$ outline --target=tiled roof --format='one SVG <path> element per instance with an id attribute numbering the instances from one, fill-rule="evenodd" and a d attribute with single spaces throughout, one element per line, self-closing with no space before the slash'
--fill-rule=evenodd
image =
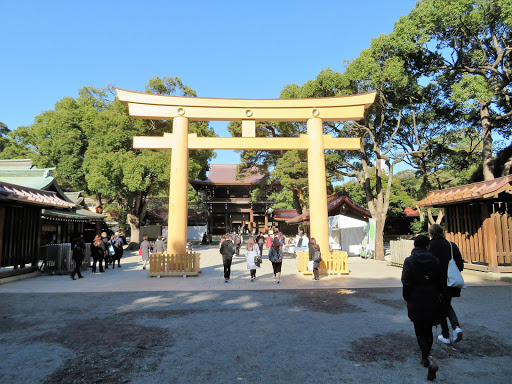
<path id="1" fill-rule="evenodd" d="M 273 220 L 278 221 L 283 221 L 288 220 L 297 216 L 298 214 L 296 210 L 294 209 L 274 209 L 273 214 Z"/>
<path id="2" fill-rule="evenodd" d="M 360 220 L 365 220 L 371 217 L 370 211 L 359 205 L 341 192 L 338 192 L 327 197 L 328 215 L 331 216 L 340 214 Z M 310 212 L 308 208 L 304 213 L 286 221 L 287 224 L 296 224 L 310 220 Z"/>
<path id="3" fill-rule="evenodd" d="M 208 179 L 205 181 L 201 181 L 197 180 L 193 182 L 201 184 L 202 183 L 221 185 L 242 185 L 259 184 L 260 180 L 266 175 L 260 173 L 255 169 L 256 172 L 253 175 L 248 172 L 246 177 L 237 179 L 237 164 L 211 164 L 208 174 Z"/>
<path id="4" fill-rule="evenodd" d="M 5 199 L 10 200 L 24 202 L 31 204 L 39 205 L 45 207 L 54 207 L 71 208 L 75 207 L 75 204 L 64 200 L 58 197 L 56 192 L 48 191 L 44 191 L 23 186 L 2 182 L 0 182 L 0 193 Z"/>
<path id="5" fill-rule="evenodd" d="M 512 193 L 512 175 L 506 176 L 487 181 L 480 182 L 436 191 L 430 192 L 428 196 L 424 199 L 415 203 L 418 207 L 427 206 L 438 206 L 449 205 L 460 202 L 467 201 L 482 200 L 497 197 L 500 193 L 507 192 Z"/>
<path id="6" fill-rule="evenodd" d="M 419 217 L 420 215 L 420 214 L 419 210 L 411 208 L 412 207 L 405 207 L 404 211 L 403 211 L 406 217 Z"/>

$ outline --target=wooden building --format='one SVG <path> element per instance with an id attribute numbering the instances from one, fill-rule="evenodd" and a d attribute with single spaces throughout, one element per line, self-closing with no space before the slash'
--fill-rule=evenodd
<path id="1" fill-rule="evenodd" d="M 432 192 L 424 199 L 416 203 L 420 207 L 426 207 L 429 211 L 429 215 L 431 219 L 431 207 L 443 208 L 443 214 L 447 239 L 457 244 L 465 261 L 465 269 L 489 272 L 501 272 L 512 273 L 512 175 L 491 180 Z"/>
<path id="2" fill-rule="evenodd" d="M 275 182 L 268 185 L 265 184 L 265 176 L 257 172 L 251 174 L 237 175 L 237 165 L 227 164 L 211 164 L 207 181 L 193 180 L 191 184 L 205 203 L 207 211 L 209 233 L 217 235 L 236 230 L 247 233 L 267 232 L 269 227 L 269 210 L 273 204 L 266 196 L 281 188 L 280 184 Z M 257 188 L 263 188 L 265 196 L 255 201 L 251 200 L 251 193 Z"/>
<path id="3" fill-rule="evenodd" d="M 106 215 L 96 213 L 88 209 L 83 202 L 84 200 L 80 192 L 66 194 L 61 188 L 53 176 L 53 168 L 36 168 L 30 159 L 23 160 L 0 160 L 0 182 L 21 186 L 30 190 L 36 190 L 42 193 L 51 192 L 59 199 L 66 202 L 67 206 L 51 207 L 53 206 L 44 207 L 41 212 L 40 245 L 55 243 L 69 243 L 77 233 L 83 233 L 86 242 L 90 242 L 98 231 L 102 228 Z"/>
<path id="4" fill-rule="evenodd" d="M 41 230 L 43 225 L 42 211 L 50 209 L 68 209 L 75 205 L 57 196 L 56 192 L 40 190 L 3 182 L 0 182 L 0 268 L 11 267 L 4 271 L 0 272 L 0 277 L 12 276 L 18 274 L 31 272 L 37 269 L 39 257 L 39 248 L 41 244 Z"/>

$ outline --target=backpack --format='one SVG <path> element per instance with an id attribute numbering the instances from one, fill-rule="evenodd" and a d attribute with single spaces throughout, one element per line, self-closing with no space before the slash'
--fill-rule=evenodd
<path id="1" fill-rule="evenodd" d="M 77 242 L 75 242 L 72 248 L 72 258 L 75 260 L 82 258 L 83 252 L 81 248 Z"/>
<path id="2" fill-rule="evenodd" d="M 314 250 L 313 259 L 314 262 L 321 262 L 322 258 L 321 260 L 321 254 L 320 250 Z"/>

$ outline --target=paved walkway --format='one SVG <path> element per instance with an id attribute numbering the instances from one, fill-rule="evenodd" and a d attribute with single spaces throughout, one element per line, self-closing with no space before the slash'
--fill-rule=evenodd
<path id="1" fill-rule="evenodd" d="M 320 281 L 313 281 L 311 275 L 296 274 L 296 259 L 286 255 L 283 263 L 281 283 L 277 285 L 273 278 L 272 265 L 264 255 L 262 268 L 257 271 L 257 280 L 251 283 L 242 249 L 240 257 L 234 257 L 232 267 L 232 276 L 229 284 L 224 282 L 221 256 L 216 246 L 206 247 L 201 245 L 195 249 L 201 253 L 201 274 L 197 277 L 172 277 L 152 278 L 148 277 L 148 270 L 142 270 L 141 258 L 135 251 L 126 252 L 122 260 L 122 268 L 110 269 L 103 273 L 92 274 L 90 269 L 84 273 L 85 278 L 74 281 L 65 275 L 41 275 L 35 278 L 0 285 L 0 293 L 11 292 L 43 292 L 47 293 L 56 292 L 158 291 L 264 290 L 315 289 L 329 289 L 384 288 L 401 287 L 401 268 L 386 265 L 385 261 L 365 260 L 355 257 L 349 258 L 350 275 L 340 276 L 323 276 Z M 512 283 L 486 280 L 474 275 L 464 274 L 467 286 L 512 286 Z"/>

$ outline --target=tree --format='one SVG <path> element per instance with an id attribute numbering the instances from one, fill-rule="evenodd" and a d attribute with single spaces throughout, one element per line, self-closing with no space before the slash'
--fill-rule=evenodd
<path id="1" fill-rule="evenodd" d="M 416 66 L 423 74 L 435 80 L 442 85 L 449 96 L 470 114 L 478 113 L 482 132 L 483 148 L 482 152 L 483 178 L 487 180 L 494 179 L 492 153 L 492 132 L 496 129 L 508 139 L 510 135 L 510 125 L 512 121 L 512 85 L 511 80 L 512 32 L 512 3 L 508 0 L 421 0 L 409 15 L 403 17 L 396 23 L 394 32 L 400 35 L 410 55 L 417 59 Z"/>
<path id="2" fill-rule="evenodd" d="M 0 123 L 0 153 L 3 152 L 6 147 L 7 145 L 8 147 L 8 141 L 9 141 L 7 136 L 9 132 L 9 130 L 5 124 L 1 122 Z"/>
<path id="3" fill-rule="evenodd" d="M 132 136 L 157 136 L 172 131 L 172 121 L 137 120 L 128 115 L 127 107 L 116 100 L 111 100 L 94 125 L 96 129 L 86 154 L 86 160 L 84 167 L 87 171 L 87 180 L 89 187 L 101 197 L 116 201 L 119 206 L 126 210 L 127 218 L 131 228 L 131 237 L 133 242 L 138 243 L 141 224 L 146 214 L 149 197 L 156 195 L 168 195 L 171 156 L 169 150 L 137 150 L 132 148 Z M 195 96 L 195 92 L 190 87 L 183 85 L 179 78 L 165 77 L 156 77 L 150 79 L 145 92 L 163 94 L 180 94 L 184 96 Z M 189 178 L 204 178 L 208 160 L 213 156 L 213 152 L 208 150 L 195 150 L 190 152 L 189 165 Z M 206 122 L 191 122 L 189 132 L 204 136 L 213 136 L 214 132 Z"/>
<path id="4" fill-rule="evenodd" d="M 56 167 L 55 174 L 59 182 L 72 189 L 82 189 L 96 196 L 99 206 L 103 205 L 103 199 L 111 206 L 113 211 L 125 210 L 119 217 L 128 217 L 134 242 L 138 242 L 140 225 L 146 213 L 148 198 L 154 195 L 167 195 L 169 190 L 170 158 L 170 150 L 136 150 L 132 148 L 132 136 L 156 136 L 172 131 L 172 121 L 154 121 L 138 120 L 129 116 L 127 107 L 114 98 L 113 87 L 109 85 L 103 89 L 85 87 L 79 90 L 79 96 L 75 99 L 67 97 L 57 102 L 54 110 L 47 111 L 36 117 L 34 123 L 27 127 L 21 127 L 10 133 L 9 147 L 4 151 L 17 157 L 29 157 L 34 159 L 36 165 L 42 167 Z M 146 92 L 168 94 L 178 93 L 185 96 L 195 96 L 195 92 L 176 77 L 155 77 L 149 80 Z M 192 178 L 205 178 L 208 160 L 213 156 L 213 151 L 195 150 L 190 152 L 189 173 Z M 206 122 L 192 122 L 190 126 L 190 132 L 203 136 L 213 136 L 214 132 Z"/>

